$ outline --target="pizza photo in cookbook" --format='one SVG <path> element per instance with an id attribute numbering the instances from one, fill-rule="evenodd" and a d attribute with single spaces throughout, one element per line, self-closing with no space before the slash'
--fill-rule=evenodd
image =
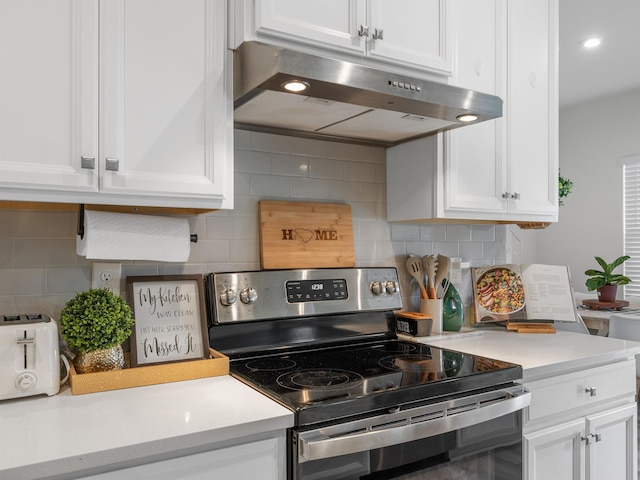
<path id="1" fill-rule="evenodd" d="M 475 323 L 492 322 L 527 322 L 552 323 L 556 321 L 571 322 L 577 321 L 573 291 L 568 268 L 564 266 L 536 264 L 505 264 L 482 267 L 473 267 L 471 271 L 475 318 Z"/>

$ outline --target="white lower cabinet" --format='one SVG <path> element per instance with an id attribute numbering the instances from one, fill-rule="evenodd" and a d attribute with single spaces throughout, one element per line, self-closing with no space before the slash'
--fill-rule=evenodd
<path id="1" fill-rule="evenodd" d="M 284 433 L 276 437 L 264 439 L 204 452 L 113 471 L 105 473 L 83 477 L 92 480 L 114 480 L 129 479 L 180 480 L 228 479 L 241 480 L 245 479 L 278 480 L 284 479 L 286 475 L 285 464 L 285 456 Z"/>
<path id="2" fill-rule="evenodd" d="M 523 467 L 525 480 L 599 480 L 637 480 L 637 406 L 635 400 L 635 362 L 631 360 L 592 369 L 558 376 L 530 383 L 525 386 L 532 392 L 532 403 L 527 412 L 523 438 Z"/>

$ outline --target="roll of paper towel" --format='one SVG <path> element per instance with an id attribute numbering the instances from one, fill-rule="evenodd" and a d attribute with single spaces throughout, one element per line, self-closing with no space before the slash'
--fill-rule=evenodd
<path id="1" fill-rule="evenodd" d="M 186 262 L 190 252 L 190 231 L 187 219 L 159 216 L 117 213 L 86 210 L 84 221 L 84 237 L 77 236 L 77 254 L 90 259 L 133 260 L 148 260 L 174 262 Z"/>

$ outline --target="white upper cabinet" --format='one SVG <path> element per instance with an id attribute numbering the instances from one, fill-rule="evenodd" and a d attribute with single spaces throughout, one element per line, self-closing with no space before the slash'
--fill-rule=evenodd
<path id="1" fill-rule="evenodd" d="M 98 150 L 98 67 L 98 2 L 89 0 L 1 0 L 0 5 L 0 194 L 4 198 L 12 198 L 13 188 L 37 191 L 41 189 L 53 190 L 53 196 L 62 196 L 66 192 L 98 192 L 98 177 L 90 170 L 82 169 L 82 155 L 95 156 Z"/>
<path id="2" fill-rule="evenodd" d="M 451 0 L 448 4 L 453 20 L 453 37 L 456 54 L 452 84 L 500 96 L 504 101 L 502 118 L 462 128 L 388 149 L 387 157 L 388 183 L 388 220 L 395 221 L 464 220 L 520 222 L 555 222 L 558 217 L 558 98 L 557 94 L 558 0 L 532 0 L 525 2 L 508 2 L 504 0 Z M 406 197 L 407 185 L 412 185 L 411 204 L 420 206 L 408 210 Z"/>
<path id="3" fill-rule="evenodd" d="M 229 95 L 231 72 L 226 46 L 226 3 L 214 0 L 46 0 L 37 1 L 3 0 L 0 4 L 0 19 L 3 35 L 0 39 L 0 99 L 2 110 L 0 137 L 0 198 L 7 200 L 26 200 L 213 209 L 233 207 L 232 109 Z"/>
<path id="4" fill-rule="evenodd" d="M 365 63 L 374 65 L 381 62 L 406 71 L 420 71 L 444 75 L 452 75 L 452 47 L 450 39 L 450 18 L 447 12 L 448 4 L 445 0 L 279 0 L 245 0 L 232 2 L 234 9 L 234 32 L 231 43 L 233 49 L 246 40 L 259 40 L 264 42 L 296 47 L 318 54 L 345 54 L 349 56 L 357 56 Z"/>

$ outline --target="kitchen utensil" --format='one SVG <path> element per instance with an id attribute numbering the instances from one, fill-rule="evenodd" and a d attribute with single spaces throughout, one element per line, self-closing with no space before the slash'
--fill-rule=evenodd
<path id="1" fill-rule="evenodd" d="M 417 281 L 420 288 L 420 295 L 422 299 L 428 298 L 428 294 L 425 288 L 424 278 L 424 274 L 422 262 L 418 257 L 409 256 L 406 261 L 406 266 L 407 270 L 412 277 Z"/>
<path id="2" fill-rule="evenodd" d="M 433 255 L 428 255 L 423 258 L 423 265 L 425 270 L 427 281 L 427 286 L 428 298 L 435 299 L 436 297 L 435 278 L 438 267 L 438 263 L 436 259 Z"/>
<path id="3" fill-rule="evenodd" d="M 437 269 L 435 277 L 434 283 L 437 288 L 439 293 L 435 294 L 437 298 L 443 298 L 447 290 L 443 289 L 440 294 L 440 289 L 442 285 L 443 280 L 448 277 L 450 271 L 450 267 L 451 263 L 450 258 L 446 256 L 438 254 L 437 257 Z"/>

